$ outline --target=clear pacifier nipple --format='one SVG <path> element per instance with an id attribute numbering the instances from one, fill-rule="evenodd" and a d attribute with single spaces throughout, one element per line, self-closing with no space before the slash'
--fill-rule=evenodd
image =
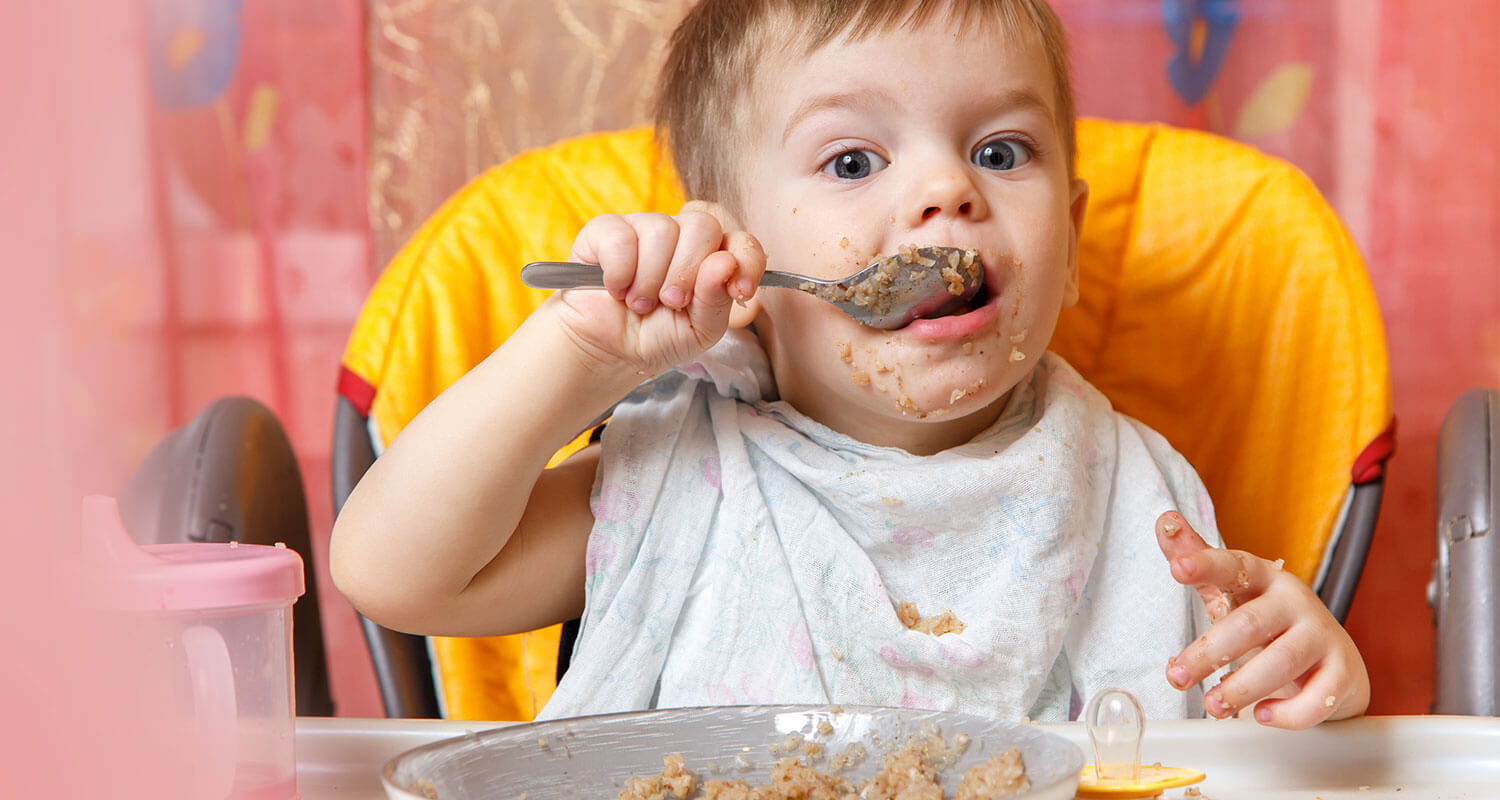
<path id="1" fill-rule="evenodd" d="M 1144 714 L 1136 698 L 1125 690 L 1111 689 L 1100 693 L 1093 698 L 1085 712 L 1085 721 L 1093 746 L 1095 758 L 1095 773 L 1101 781 L 1124 781 L 1138 783 L 1140 778 L 1139 752 L 1144 730 Z"/>
<path id="2" fill-rule="evenodd" d="M 1094 763 L 1083 768 L 1077 793 L 1078 798 L 1121 798 L 1152 797 L 1167 789 L 1197 783 L 1206 777 L 1200 771 L 1155 765 L 1143 767 L 1140 762 L 1140 748 L 1144 735 L 1145 717 L 1139 702 L 1127 690 L 1109 689 L 1095 695 L 1085 710 L 1083 718 L 1093 746 Z"/>

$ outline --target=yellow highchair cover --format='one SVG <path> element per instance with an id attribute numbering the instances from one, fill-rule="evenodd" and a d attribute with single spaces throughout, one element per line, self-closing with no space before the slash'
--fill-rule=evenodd
<path id="1" fill-rule="evenodd" d="M 1374 477 L 1392 420 L 1383 330 L 1373 293 L 1352 240 L 1307 178 L 1285 163 L 1219 137 L 1160 126 L 1080 120 L 1079 173 L 1092 187 L 1080 248 L 1082 301 L 1064 314 L 1052 346 L 1124 411 L 1159 430 L 1196 466 L 1214 499 L 1221 528 L 1231 545 L 1285 561 L 1287 569 L 1311 582 L 1351 484 Z M 519 156 L 478 177 L 445 204 L 391 263 L 372 292 L 345 351 L 342 390 L 368 409 L 380 437 L 388 443 L 426 403 L 493 350 L 546 295 L 519 283 L 519 267 L 528 261 L 565 259 L 578 228 L 599 212 L 677 211 L 684 197 L 648 129 L 584 136 Z M 559 637 L 555 628 L 511 637 L 435 640 L 448 717 L 458 719 L 530 719 L 551 695 Z"/>

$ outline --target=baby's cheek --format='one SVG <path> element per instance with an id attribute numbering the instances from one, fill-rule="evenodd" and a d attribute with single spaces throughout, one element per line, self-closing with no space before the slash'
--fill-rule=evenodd
<path id="1" fill-rule="evenodd" d="M 870 257 L 848 236 L 835 236 L 830 239 L 820 241 L 809 251 L 808 262 L 800 268 L 788 265 L 785 269 L 792 272 L 798 272 L 825 280 L 836 280 L 852 275 L 865 267 L 879 255 Z"/>
<path id="2" fill-rule="evenodd" d="M 872 392 L 889 393 L 892 384 L 891 377 L 893 373 L 892 367 L 876 355 L 872 348 L 855 346 L 849 340 L 841 340 L 836 347 L 842 369 L 846 371 L 852 384 L 856 386 L 869 388 Z"/>
<path id="3" fill-rule="evenodd" d="M 846 372 L 852 385 L 865 390 L 873 395 L 897 398 L 899 403 L 903 382 L 897 366 L 873 347 L 854 345 L 846 340 L 838 343 L 838 353 L 842 370 Z"/>

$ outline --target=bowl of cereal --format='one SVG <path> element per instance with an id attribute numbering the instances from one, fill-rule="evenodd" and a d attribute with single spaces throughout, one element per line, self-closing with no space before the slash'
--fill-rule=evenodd
<path id="1" fill-rule="evenodd" d="M 436 742 L 403 753 L 386 763 L 382 780 L 390 800 L 574 800 L 581 798 L 632 800 L 838 800 L 893 800 L 898 797 L 926 800 L 1059 800 L 1073 797 L 1085 758 L 1076 744 L 1036 726 L 957 713 L 853 706 L 747 706 L 673 709 L 594 716 L 510 726 Z"/>

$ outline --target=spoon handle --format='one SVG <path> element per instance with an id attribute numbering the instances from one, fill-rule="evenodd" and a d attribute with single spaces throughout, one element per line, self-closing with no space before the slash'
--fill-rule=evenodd
<path id="1" fill-rule="evenodd" d="M 523 283 L 533 288 L 546 289 L 563 289 L 597 287 L 603 287 L 602 270 L 598 265 L 570 262 L 556 262 L 544 261 L 528 263 L 522 268 L 520 276 Z M 818 285 L 826 282 L 787 273 L 767 270 L 759 283 L 763 286 L 776 286 L 810 291 L 808 284 Z"/>
<path id="2" fill-rule="evenodd" d="M 533 288 L 546 289 L 565 289 L 603 286 L 603 274 L 601 266 L 571 262 L 544 262 L 527 263 L 522 269 L 520 275 L 523 283 Z"/>

